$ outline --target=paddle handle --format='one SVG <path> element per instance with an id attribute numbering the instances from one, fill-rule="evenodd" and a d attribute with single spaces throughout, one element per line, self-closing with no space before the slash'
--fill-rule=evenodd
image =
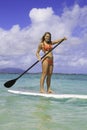
<path id="1" fill-rule="evenodd" d="M 25 71 L 16 79 L 19 79 L 21 77 L 27 72 L 40 61 L 38 59 L 36 62 Z M 43 56 L 40 58 L 42 59 L 53 50 L 60 44 L 62 43 L 60 42 L 62 42 L 66 39 L 63 39 L 50 50 Z"/>

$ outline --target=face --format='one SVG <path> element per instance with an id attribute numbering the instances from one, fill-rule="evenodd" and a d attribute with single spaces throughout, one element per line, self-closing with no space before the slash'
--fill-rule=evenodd
<path id="1" fill-rule="evenodd" d="M 45 37 L 44 37 L 46 42 L 50 42 L 51 36 L 50 38 L 50 34 L 46 34 Z"/>

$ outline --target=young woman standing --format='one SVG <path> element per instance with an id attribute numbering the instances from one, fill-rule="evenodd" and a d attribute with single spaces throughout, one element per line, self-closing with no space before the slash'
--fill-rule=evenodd
<path id="1" fill-rule="evenodd" d="M 53 92 L 50 87 L 51 83 L 51 77 L 53 70 L 53 55 L 52 51 L 49 50 L 53 49 L 52 48 L 52 46 L 55 44 L 57 44 L 61 42 L 61 40 L 67 40 L 65 36 L 64 38 L 53 41 L 51 41 L 51 33 L 49 32 L 47 32 L 42 36 L 41 41 L 38 46 L 37 53 L 36 51 L 36 55 L 39 61 L 40 60 L 41 60 L 40 54 L 39 54 L 41 50 L 45 53 L 45 54 L 49 51 L 50 51 L 50 52 L 42 59 L 42 72 L 40 80 L 40 92 L 42 93 L 46 93 L 46 91 L 44 89 L 44 83 L 46 77 L 47 89 L 47 93 L 53 93 Z"/>

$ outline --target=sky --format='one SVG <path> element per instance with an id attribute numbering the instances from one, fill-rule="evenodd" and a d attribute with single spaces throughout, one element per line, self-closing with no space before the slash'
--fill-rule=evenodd
<path id="1" fill-rule="evenodd" d="M 37 61 L 36 55 L 36 51 L 41 39 L 44 33 L 49 31 L 52 35 L 52 40 L 55 40 L 63 38 L 64 36 L 67 37 L 67 41 L 62 42 L 53 52 L 54 58 L 54 73 L 76 73 L 87 74 L 87 0 L 35 0 L 0 0 L 0 69 L 9 68 L 20 68 L 24 70 L 28 68 Z M 33 73 L 41 72 L 41 62 L 40 62 L 32 68 L 29 72 L 35 72 Z M 43 56 L 43 54 L 41 51 L 40 55 Z"/>

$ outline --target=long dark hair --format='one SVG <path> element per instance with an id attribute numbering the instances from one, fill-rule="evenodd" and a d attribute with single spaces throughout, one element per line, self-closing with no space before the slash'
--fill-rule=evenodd
<path id="1" fill-rule="evenodd" d="M 48 42 L 51 42 L 51 33 L 49 32 L 44 32 L 46 33 L 42 36 L 41 41 L 42 43 L 45 39 L 46 34 L 49 34 L 50 36 L 50 41 Z"/>

